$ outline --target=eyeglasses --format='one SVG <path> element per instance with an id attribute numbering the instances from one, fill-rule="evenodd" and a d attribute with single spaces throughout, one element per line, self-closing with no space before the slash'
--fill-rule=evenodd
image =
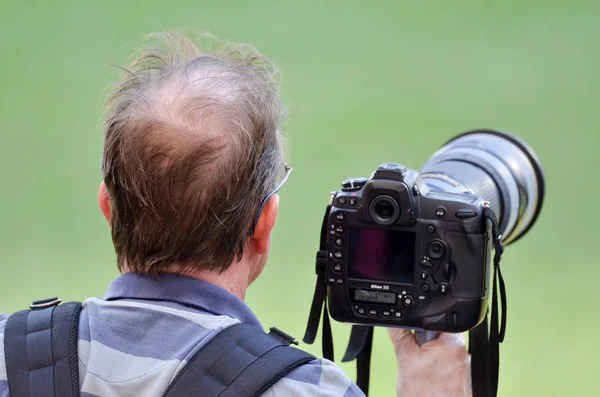
<path id="1" fill-rule="evenodd" d="M 285 174 L 283 178 L 279 184 L 275 188 L 275 189 L 265 196 L 266 197 L 262 200 L 257 214 L 250 230 L 250 235 L 253 235 L 256 226 L 258 222 L 260 216 L 268 200 L 282 188 L 287 181 L 289 177 L 293 171 L 293 168 L 289 167 L 287 163 L 284 162 L 283 164 L 285 168 Z"/>

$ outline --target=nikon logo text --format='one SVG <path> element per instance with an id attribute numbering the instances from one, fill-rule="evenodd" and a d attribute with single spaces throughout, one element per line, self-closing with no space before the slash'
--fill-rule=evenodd
<path id="1" fill-rule="evenodd" d="M 383 290 L 389 290 L 389 285 L 383 285 L 371 284 L 370 288 L 374 289 Z"/>

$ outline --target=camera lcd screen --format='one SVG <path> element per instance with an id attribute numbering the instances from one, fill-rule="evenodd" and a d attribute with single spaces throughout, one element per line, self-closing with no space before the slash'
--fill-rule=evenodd
<path id="1" fill-rule="evenodd" d="M 391 292 L 384 292 L 355 289 L 354 292 L 354 301 L 361 302 L 387 304 L 396 305 L 396 294 Z"/>
<path id="2" fill-rule="evenodd" d="M 350 244 L 348 276 L 352 278 L 359 279 L 407 283 L 412 283 L 414 278 L 415 233 L 371 228 L 350 228 Z"/>

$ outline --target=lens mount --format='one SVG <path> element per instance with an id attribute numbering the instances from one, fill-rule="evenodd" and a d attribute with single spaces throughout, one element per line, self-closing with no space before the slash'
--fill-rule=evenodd
<path id="1" fill-rule="evenodd" d="M 396 222 L 400 215 L 400 207 L 397 201 L 392 197 L 388 195 L 379 195 L 372 200 L 369 206 L 369 215 L 377 224 L 385 226 L 390 225 Z"/>

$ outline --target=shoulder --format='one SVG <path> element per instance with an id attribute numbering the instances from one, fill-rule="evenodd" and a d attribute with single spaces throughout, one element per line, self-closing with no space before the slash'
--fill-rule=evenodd
<path id="1" fill-rule="evenodd" d="M 276 383 L 262 396 L 267 397 L 275 397 L 279 396 L 294 397 L 362 397 L 364 394 L 337 365 L 330 361 L 325 359 L 317 359 L 294 370 Z"/>
<path id="2" fill-rule="evenodd" d="M 4 354 L 4 333 L 6 322 L 9 316 L 7 315 L 0 314 L 0 397 L 9 397 L 8 384 L 6 370 Z"/>

